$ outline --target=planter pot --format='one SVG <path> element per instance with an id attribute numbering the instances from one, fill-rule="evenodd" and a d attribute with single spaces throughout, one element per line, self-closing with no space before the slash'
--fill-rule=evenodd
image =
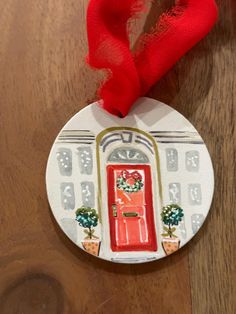
<path id="1" fill-rule="evenodd" d="M 170 255 L 177 251 L 179 249 L 180 245 L 180 240 L 177 238 L 163 238 L 162 242 L 162 246 L 166 254 L 166 255 Z"/>
<path id="2" fill-rule="evenodd" d="M 99 240 L 92 239 L 90 240 L 85 240 L 81 242 L 83 247 L 85 251 L 95 256 L 99 256 L 100 247 L 101 241 Z"/>

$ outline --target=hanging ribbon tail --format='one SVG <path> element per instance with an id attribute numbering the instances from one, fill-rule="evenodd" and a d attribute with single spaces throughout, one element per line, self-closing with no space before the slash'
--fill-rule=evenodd
<path id="1" fill-rule="evenodd" d="M 116 1 L 118 0 L 90 0 L 87 12 L 87 26 L 89 53 L 87 60 L 90 66 L 99 69 L 104 69 L 108 70 L 108 78 L 99 91 L 99 95 L 103 102 L 103 107 L 110 112 L 121 117 L 126 116 L 130 107 L 140 95 L 141 89 L 138 75 L 134 60 L 129 47 L 129 37 L 127 25 L 128 20 L 137 12 L 142 8 L 140 1 L 134 0 Z"/>
<path id="2" fill-rule="evenodd" d="M 154 30 L 150 35 L 144 34 L 140 39 L 137 52 L 133 55 L 130 50 L 129 36 L 127 24 L 131 18 L 142 11 L 147 0 L 127 0 L 123 1 L 111 0 L 90 0 L 87 13 L 87 25 L 89 52 L 87 60 L 90 65 L 97 69 L 104 69 L 108 71 L 108 78 L 99 90 L 99 95 L 103 101 L 103 107 L 108 111 L 118 116 L 123 117 L 127 115 L 131 107 L 138 97 L 145 95 L 151 87 L 158 80 L 190 49 L 210 31 L 216 21 L 218 13 L 216 4 L 214 0 L 178 0 L 173 8 L 161 16 Z"/>
<path id="3" fill-rule="evenodd" d="M 135 56 L 135 60 L 138 71 L 142 89 L 141 94 L 145 95 L 154 84 L 184 55 L 195 45 L 208 34 L 214 25 L 218 17 L 218 9 L 214 0 L 178 0 L 173 8 L 167 12 L 162 14 L 151 35 L 145 34 L 140 38 L 138 51 Z"/>

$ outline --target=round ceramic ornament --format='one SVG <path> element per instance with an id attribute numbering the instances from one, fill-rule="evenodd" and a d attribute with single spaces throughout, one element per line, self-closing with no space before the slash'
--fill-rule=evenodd
<path id="1" fill-rule="evenodd" d="M 208 151 L 201 137 L 189 121 L 174 109 L 158 101 L 147 98 L 139 98 L 126 118 L 122 119 L 108 113 L 97 103 L 88 106 L 75 115 L 65 126 L 58 135 L 53 145 L 48 161 L 46 179 L 48 196 L 52 211 L 57 222 L 66 235 L 81 249 L 95 256 L 110 261 L 122 263 L 141 263 L 159 259 L 175 252 L 190 240 L 202 225 L 208 213 L 212 200 L 214 185 L 214 180 L 212 164 Z"/>

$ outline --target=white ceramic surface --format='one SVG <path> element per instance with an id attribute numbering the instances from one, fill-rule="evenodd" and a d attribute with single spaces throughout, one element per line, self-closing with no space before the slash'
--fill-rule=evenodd
<path id="1" fill-rule="evenodd" d="M 48 161 L 46 179 L 48 198 L 54 216 L 61 228 L 74 243 L 82 249 L 100 258 L 115 262 L 128 263 L 140 263 L 159 259 L 174 252 L 189 241 L 202 225 L 208 213 L 212 199 L 214 187 L 214 178 L 211 160 L 207 149 L 201 137 L 187 119 L 170 107 L 153 99 L 145 98 L 140 98 L 126 118 L 121 119 L 106 112 L 96 103 L 88 106 L 75 115 L 63 128 L 54 142 Z M 182 211 L 177 208 L 183 209 L 184 216 L 179 218 L 175 225 L 161 217 L 162 208 L 168 205 L 170 217 L 176 213 L 181 216 Z M 80 211 L 76 214 L 77 208 L 86 208 Z M 91 223 L 90 228 L 86 227 L 86 223 Z M 135 191 L 134 184 L 138 187 Z M 96 221 L 97 214 L 100 218 Z"/>

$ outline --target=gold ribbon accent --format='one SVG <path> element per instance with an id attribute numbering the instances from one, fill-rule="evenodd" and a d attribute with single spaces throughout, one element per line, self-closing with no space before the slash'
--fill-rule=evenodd
<path id="1" fill-rule="evenodd" d="M 90 240 L 94 239 L 98 239 L 100 238 L 94 235 L 95 230 L 84 230 L 84 233 L 87 234 L 87 237 L 85 237 L 86 241 L 88 239 L 92 239 Z"/>

